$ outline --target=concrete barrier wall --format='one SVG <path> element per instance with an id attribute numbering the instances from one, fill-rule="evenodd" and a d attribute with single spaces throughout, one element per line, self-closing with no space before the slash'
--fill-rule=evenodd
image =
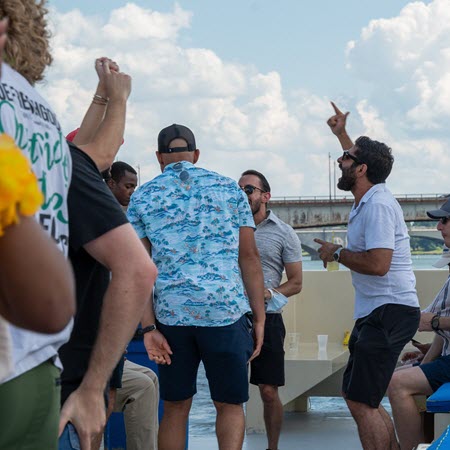
<path id="1" fill-rule="evenodd" d="M 354 322 L 353 318 L 354 294 L 350 272 L 346 270 L 330 272 L 325 271 L 305 271 L 303 275 L 303 288 L 301 293 L 291 298 L 283 313 L 287 332 L 300 332 L 302 342 L 315 342 L 318 334 L 329 334 L 329 342 L 342 342 L 345 330 L 352 330 Z M 425 307 L 431 302 L 446 280 L 449 272 L 445 269 L 440 270 L 419 270 L 415 271 L 418 292 L 421 308 Z M 434 333 L 418 333 L 417 338 L 422 342 L 430 342 Z"/>

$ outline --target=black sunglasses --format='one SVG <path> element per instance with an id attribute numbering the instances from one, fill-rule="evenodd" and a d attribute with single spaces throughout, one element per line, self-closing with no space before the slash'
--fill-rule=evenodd
<path id="1" fill-rule="evenodd" d="M 254 194 L 253 193 L 255 189 L 260 191 L 263 193 L 267 192 L 255 186 L 251 185 L 246 185 L 243 187 L 240 188 L 248 195 Z"/>
<path id="2" fill-rule="evenodd" d="M 358 164 L 363 164 L 357 157 L 351 154 L 350 154 L 348 150 L 344 150 L 341 159 L 344 160 L 350 159 L 357 163 Z"/>
<path id="3" fill-rule="evenodd" d="M 446 225 L 450 218 L 448 217 L 443 217 L 439 219 L 439 220 L 442 225 Z"/>

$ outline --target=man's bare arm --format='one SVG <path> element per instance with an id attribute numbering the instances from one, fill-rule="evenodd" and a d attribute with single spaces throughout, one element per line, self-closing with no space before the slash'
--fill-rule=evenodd
<path id="1" fill-rule="evenodd" d="M 263 343 L 264 333 L 265 314 L 264 297 L 264 282 L 259 253 L 256 246 L 253 229 L 249 227 L 241 227 L 239 235 L 239 265 L 241 270 L 243 282 L 249 299 L 250 305 L 253 315 L 253 322 L 255 341 L 255 349 L 251 359 L 259 355 Z"/>
<path id="2" fill-rule="evenodd" d="M 353 252 L 347 249 L 341 249 L 339 262 L 343 264 L 350 269 L 361 274 L 383 276 L 389 271 L 392 259 L 393 251 L 392 249 L 377 248 L 362 252 Z M 333 256 L 337 249 L 342 246 L 318 239 L 313 240 L 322 246 L 318 249 L 319 255 L 322 260 L 325 268 L 327 263 L 334 261 Z"/>
<path id="3" fill-rule="evenodd" d="M 88 108 L 83 119 L 77 134 L 73 140 L 74 144 L 78 146 L 85 145 L 92 142 L 100 124 L 104 120 L 107 105 L 108 95 L 105 79 L 105 70 L 103 66 L 104 64 L 108 64 L 111 71 L 119 72 L 119 66 L 113 61 L 106 57 L 102 57 L 95 60 L 95 67 L 99 80 L 93 99 Z M 99 95 L 99 99 L 95 97 Z"/>
<path id="4" fill-rule="evenodd" d="M 421 362 L 421 364 L 427 363 L 432 361 L 439 357 L 441 355 L 443 344 L 444 342 L 442 337 L 436 334 L 435 335 L 430 348 L 426 354 L 425 355 Z"/>
<path id="5" fill-rule="evenodd" d="M 131 91 L 131 78 L 129 75 L 111 70 L 109 63 L 102 66 L 105 90 L 109 99 L 104 118 L 99 125 L 92 123 L 90 125 L 92 129 L 86 132 L 80 129 L 81 137 L 77 139 L 78 135 L 73 141 L 77 145 L 93 159 L 100 171 L 108 169 L 113 162 L 122 142 L 125 128 L 126 112 L 126 106 L 129 95 Z M 96 127 L 96 130 L 91 141 L 79 146 L 80 141 L 88 138 L 82 135 L 88 136 Z"/>
<path id="6" fill-rule="evenodd" d="M 338 107 L 332 102 L 331 103 L 334 110 L 335 114 L 328 119 L 327 123 L 330 128 L 332 132 L 338 139 L 341 145 L 343 150 L 348 150 L 353 147 L 353 143 L 346 130 L 346 122 L 349 112 L 344 113 L 340 111 Z"/>
<path id="7" fill-rule="evenodd" d="M 285 296 L 288 297 L 292 296 L 300 292 L 302 288 L 302 281 L 303 277 L 302 270 L 302 263 L 300 260 L 299 262 L 287 263 L 285 265 L 285 269 L 287 281 L 275 289 Z"/>
<path id="8" fill-rule="evenodd" d="M 84 246 L 85 250 L 98 261 L 111 270 L 111 280 L 103 301 L 99 330 L 89 363 L 88 369 L 79 388 L 69 396 L 61 411 L 60 433 L 68 421 L 72 422 L 78 432 L 83 449 L 90 449 L 90 440 L 104 429 L 105 421 L 105 414 L 103 393 L 112 371 L 123 353 L 137 326 L 147 303 L 157 274 L 156 268 L 138 238 L 131 224 L 125 224 L 108 232 Z"/>
<path id="9" fill-rule="evenodd" d="M 422 312 L 421 315 L 419 327 L 419 331 L 434 331 L 431 325 L 432 318 L 437 314 L 433 312 Z M 450 331 L 450 317 L 444 316 L 440 316 L 439 321 L 439 329 L 445 331 Z"/>
<path id="10" fill-rule="evenodd" d="M 159 364 L 171 364 L 171 356 L 173 353 L 165 337 L 158 329 L 144 334 L 143 342 L 150 360 L 154 361 Z M 153 293 L 152 291 L 148 305 L 145 307 L 141 322 L 143 328 L 144 327 L 155 324 L 156 320 L 153 303 Z M 151 244 L 148 238 L 142 238 L 141 241 L 147 251 L 151 256 Z"/>

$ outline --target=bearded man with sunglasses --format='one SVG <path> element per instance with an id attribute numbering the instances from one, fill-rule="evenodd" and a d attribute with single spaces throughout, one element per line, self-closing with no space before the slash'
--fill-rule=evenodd
<path id="1" fill-rule="evenodd" d="M 271 211 L 267 207 L 271 194 L 270 184 L 262 173 L 255 170 L 248 170 L 243 172 L 239 181 L 240 187 L 247 195 L 256 225 L 255 239 L 260 255 L 265 284 L 264 298 L 266 305 L 266 316 L 264 342 L 260 356 L 251 362 L 251 372 L 250 383 L 258 386 L 264 407 L 264 416 L 268 445 L 268 450 L 277 450 L 283 419 L 283 407 L 278 394 L 278 388 L 285 385 L 284 358 L 284 350 L 285 328 L 281 312 L 281 304 L 275 301 L 278 296 L 285 299 L 300 292 L 302 287 L 302 253 L 300 241 L 292 227 L 282 221 Z M 287 280 L 281 284 L 284 269 Z"/>
<path id="2" fill-rule="evenodd" d="M 151 253 L 159 272 L 155 286 L 153 307 L 148 310 L 142 322 L 145 345 L 150 358 L 159 364 L 160 394 L 164 402 L 164 414 L 159 429 L 158 446 L 160 450 L 181 450 L 185 448 L 186 427 L 193 396 L 196 392 L 196 378 L 200 360 L 204 364 L 212 399 L 217 410 L 216 431 L 220 449 L 237 450 L 242 448 L 245 425 L 243 405 L 248 399 L 248 362 L 259 354 L 263 341 L 264 328 L 263 277 L 254 235 L 254 221 L 245 195 L 235 181 L 213 172 L 195 166 L 200 154 L 192 130 L 182 125 L 173 124 L 159 132 L 157 157 L 162 174 L 144 185 L 132 196 L 128 211 L 128 216 L 143 244 Z M 253 312 L 253 341 L 251 320 L 245 314 Z"/>
<path id="3" fill-rule="evenodd" d="M 339 140 L 344 151 L 338 161 L 342 174 L 337 187 L 345 191 L 351 191 L 355 199 L 349 218 L 347 237 L 347 248 L 318 239 L 314 240 L 322 246 L 317 250 L 326 268 L 327 262 L 338 261 L 350 269 L 355 293 L 355 325 L 349 341 L 350 356 L 343 378 L 342 392 L 351 413 L 356 422 L 362 445 L 365 450 L 391 450 L 399 448 L 391 418 L 380 403 L 385 394 L 400 354 L 406 344 L 416 333 L 419 323 L 420 313 L 410 252 L 409 237 L 400 205 L 386 187 L 385 182 L 391 172 L 393 161 L 391 149 L 383 143 L 362 136 L 353 144 L 345 128 L 348 113 L 344 114 L 332 103 L 335 113 L 328 121 L 331 130 Z"/>

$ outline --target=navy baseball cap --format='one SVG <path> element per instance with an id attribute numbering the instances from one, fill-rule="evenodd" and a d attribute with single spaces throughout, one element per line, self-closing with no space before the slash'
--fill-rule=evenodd
<path id="1" fill-rule="evenodd" d="M 196 151 L 196 145 L 195 138 L 193 133 L 190 129 L 183 125 L 173 124 L 161 130 L 158 136 L 158 151 L 161 153 L 172 153 L 188 151 Z M 169 144 L 175 139 L 184 139 L 188 145 L 184 147 L 169 147 Z"/>
<path id="2" fill-rule="evenodd" d="M 448 199 L 441 207 L 441 208 L 437 210 L 427 211 L 427 215 L 432 219 L 439 219 L 447 217 L 450 217 L 450 199 Z"/>

